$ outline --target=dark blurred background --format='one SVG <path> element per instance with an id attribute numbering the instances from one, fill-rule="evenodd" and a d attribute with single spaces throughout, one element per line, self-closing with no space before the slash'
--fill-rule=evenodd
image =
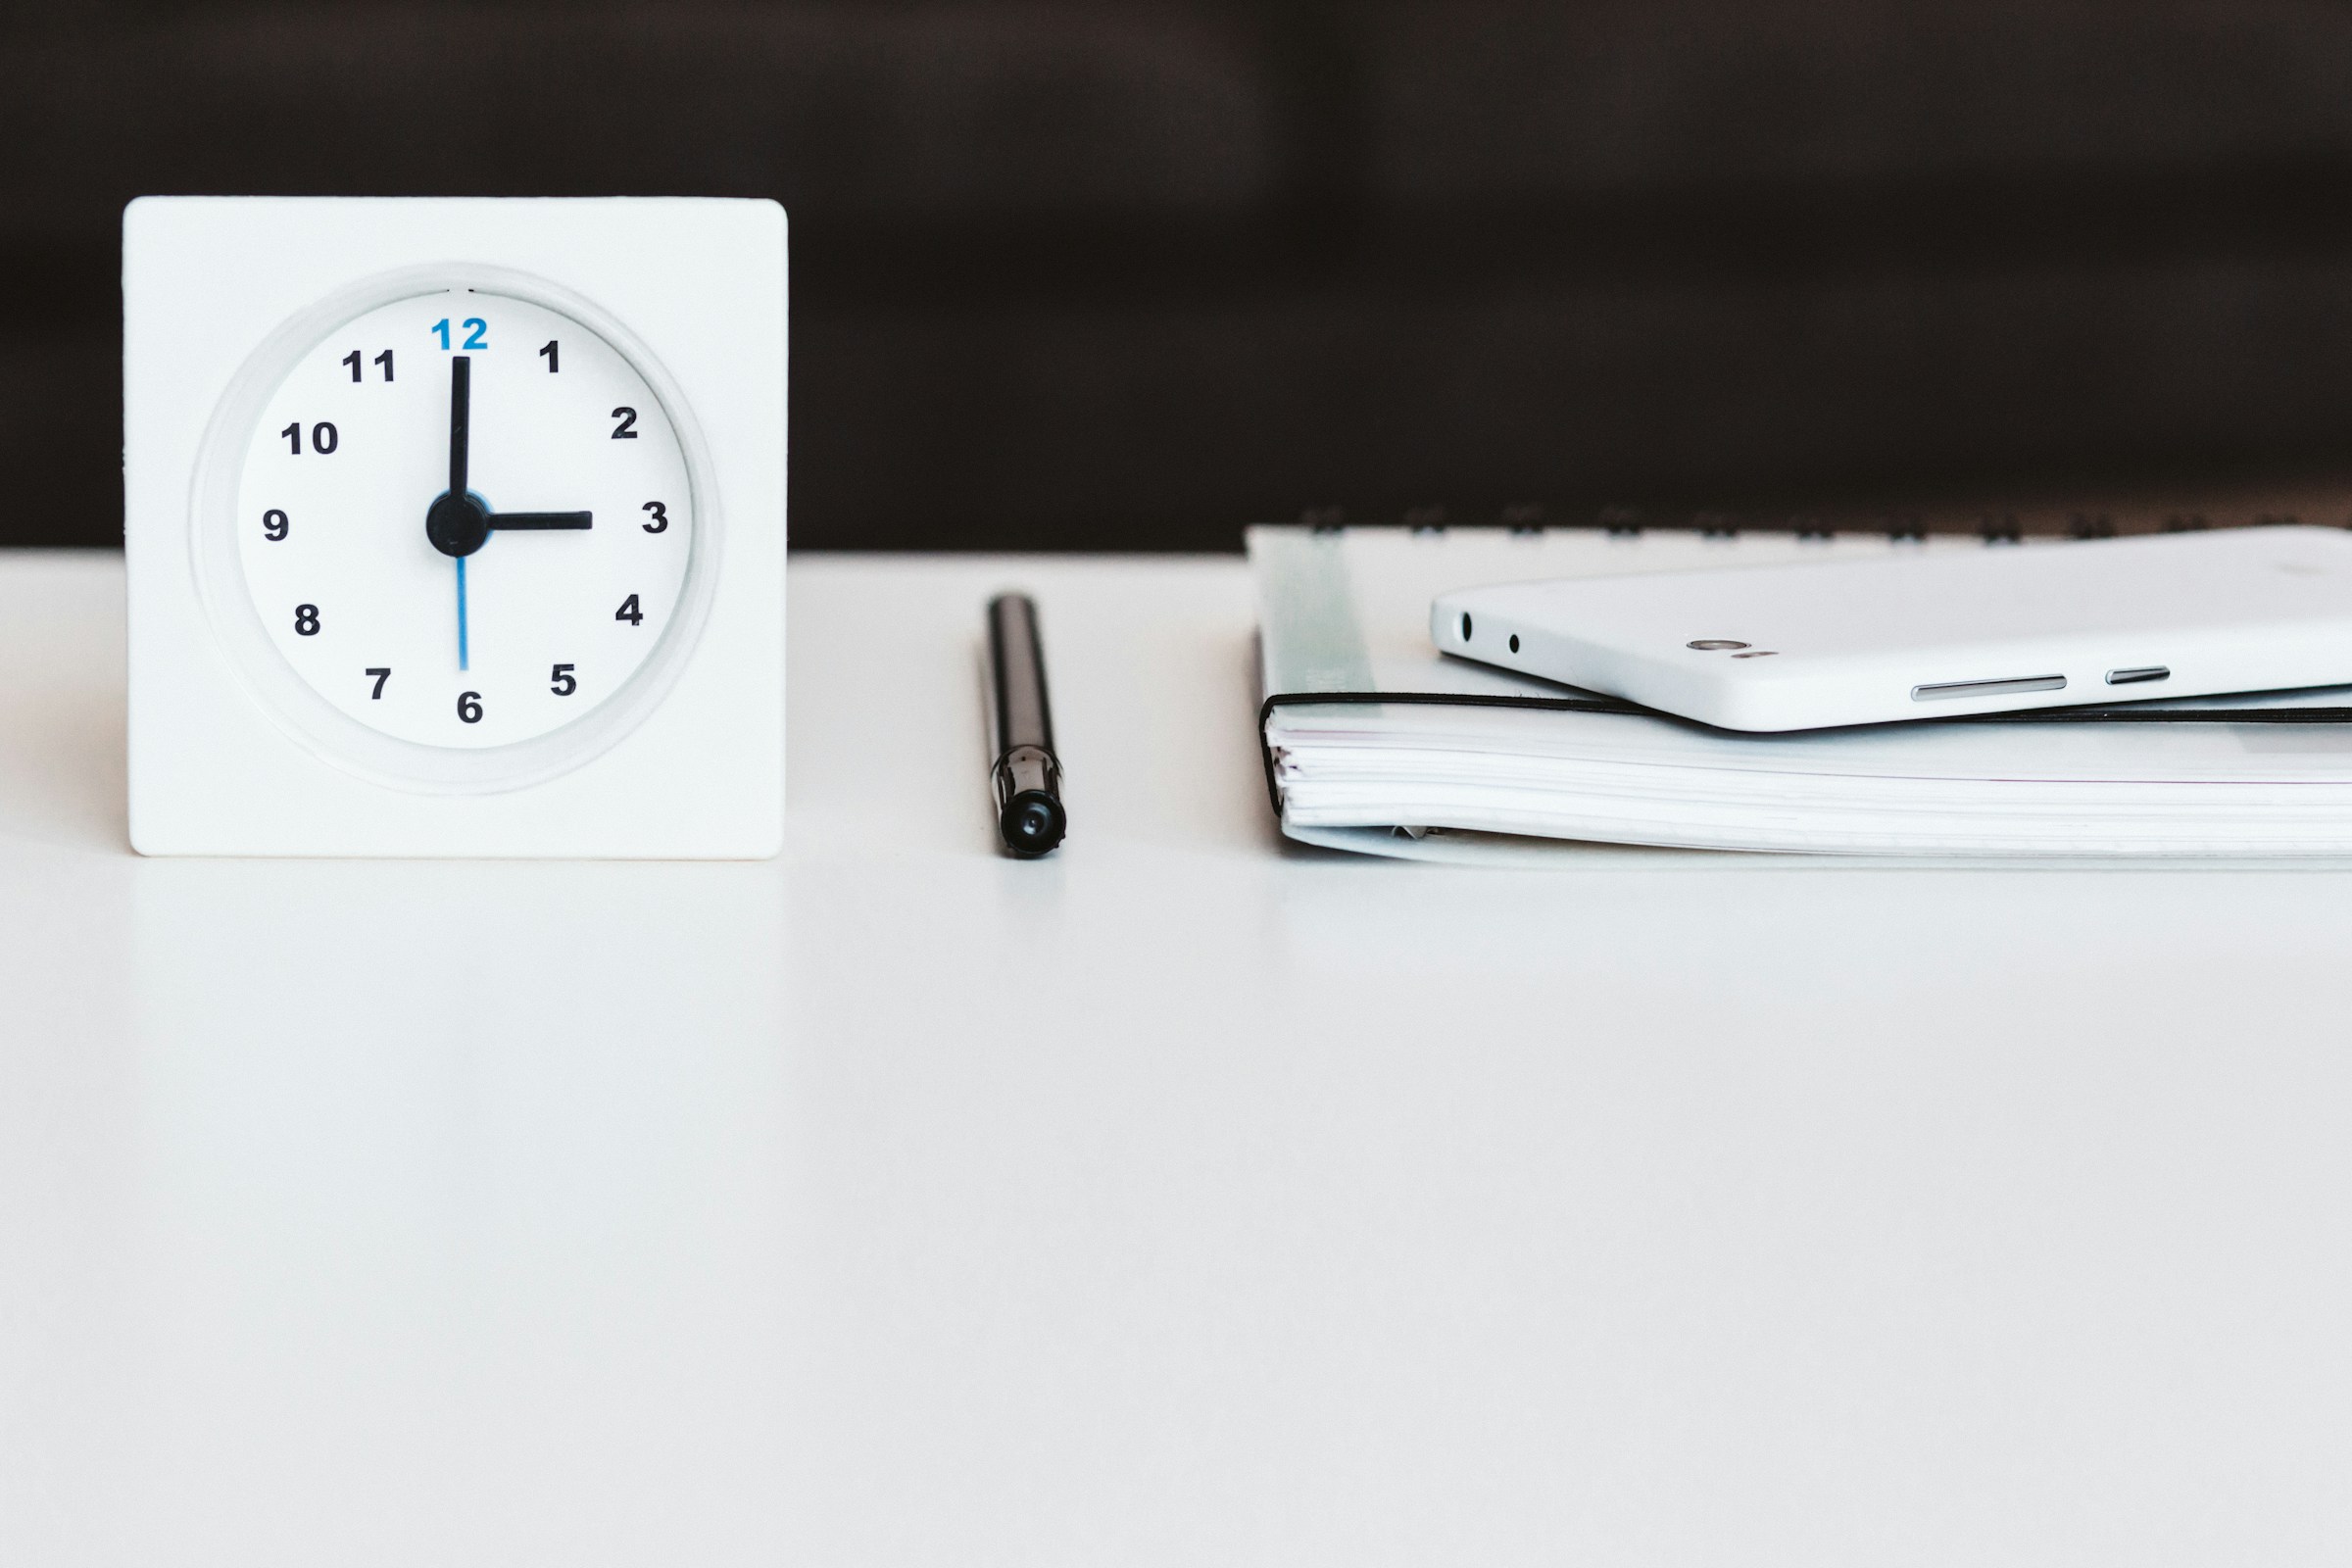
<path id="1" fill-rule="evenodd" d="M 1366 519 L 1444 500 L 1464 519 L 1527 499 L 1569 513 L 1605 499 L 1755 502 L 2270 478 L 2352 469 L 2352 12 L 2332 3 L 1878 0 L 1652 0 L 1600 4 L 938 0 L 934 3 L 275 6 L 116 3 L 9 10 L 0 218 L 0 443 L 14 481 L 0 543 L 119 541 L 119 214 L 139 192 L 774 195 L 793 219 L 792 527 L 796 547 L 1234 548 L 1240 525 L 1337 502 Z"/>

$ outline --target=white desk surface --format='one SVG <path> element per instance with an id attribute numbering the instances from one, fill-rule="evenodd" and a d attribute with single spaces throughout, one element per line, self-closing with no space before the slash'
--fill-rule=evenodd
<path id="1" fill-rule="evenodd" d="M 2330 873 L 1699 869 L 1481 873 L 1284 850 L 1270 831 L 1255 755 L 1248 583 L 1238 561 L 796 559 L 792 574 L 790 850 L 763 865 L 141 861 L 123 839 L 120 564 L 107 557 L 15 557 L 0 563 L 0 1555 L 13 1565 L 608 1565 L 2343 1563 L 2352 1543 L 2352 880 Z M 1040 594 L 1075 832 L 1057 858 L 1017 864 L 991 853 L 974 658 L 984 595 L 1017 583 Z"/>

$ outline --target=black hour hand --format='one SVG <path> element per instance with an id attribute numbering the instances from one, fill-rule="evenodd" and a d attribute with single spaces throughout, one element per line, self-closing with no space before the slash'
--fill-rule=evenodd
<path id="1" fill-rule="evenodd" d="M 523 530 L 583 530 L 592 528 L 592 512 L 516 513 L 493 513 L 488 519 L 488 526 L 493 531 Z"/>

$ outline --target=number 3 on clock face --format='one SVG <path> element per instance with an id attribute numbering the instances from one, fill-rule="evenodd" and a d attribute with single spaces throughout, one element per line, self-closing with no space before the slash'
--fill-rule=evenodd
<path id="1" fill-rule="evenodd" d="M 584 720 L 627 689 L 662 646 L 679 615 L 697 542 L 697 498 L 686 439 L 644 368 L 605 334 L 550 304 L 470 286 L 411 294 L 362 311 L 301 352 L 252 422 L 236 486 L 234 561 L 261 626 L 300 681 L 348 718 L 393 740 L 438 749 L 491 749 L 530 742 Z"/>

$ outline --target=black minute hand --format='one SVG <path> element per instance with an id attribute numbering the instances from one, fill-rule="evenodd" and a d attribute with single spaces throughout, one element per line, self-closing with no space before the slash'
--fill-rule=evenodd
<path id="1" fill-rule="evenodd" d="M 452 361 L 452 385 L 448 494 L 463 499 L 467 493 L 469 426 L 469 359 L 462 355 Z"/>
<path id="2" fill-rule="evenodd" d="M 469 359 L 461 355 L 452 361 L 448 489 L 428 506 L 425 522 L 427 539 L 435 549 L 460 561 L 480 549 L 487 537 L 486 511 L 467 492 L 469 426 Z"/>

